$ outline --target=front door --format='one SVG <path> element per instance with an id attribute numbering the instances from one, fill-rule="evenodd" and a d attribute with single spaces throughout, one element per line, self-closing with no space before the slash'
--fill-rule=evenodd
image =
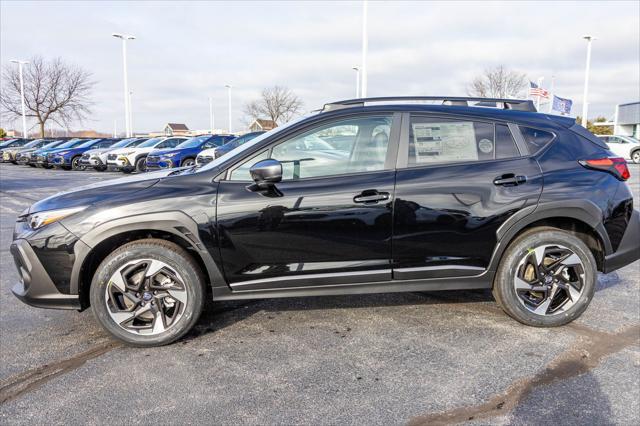
<path id="1" fill-rule="evenodd" d="M 531 157 L 521 156 L 508 125 L 463 118 L 457 119 L 432 117 L 427 115 L 411 115 L 408 127 L 403 131 L 404 141 L 400 146 L 394 215 L 393 259 L 395 279 L 415 279 L 478 275 L 486 269 L 497 241 L 496 231 L 510 217 L 522 209 L 536 204 L 542 189 L 541 171 L 536 161 Z"/>
<path id="2" fill-rule="evenodd" d="M 220 181 L 217 200 L 217 229 L 224 272 L 227 281 L 235 291 L 382 281 L 391 279 L 391 254 L 392 208 L 395 178 L 395 150 L 390 148 L 398 141 L 393 138 L 394 119 L 391 114 L 357 116 L 326 122 L 274 143 L 227 173 L 226 179 Z M 283 164 L 283 181 L 276 184 L 278 195 L 266 196 L 246 189 L 251 183 L 249 168 L 259 160 L 275 158 Z"/>

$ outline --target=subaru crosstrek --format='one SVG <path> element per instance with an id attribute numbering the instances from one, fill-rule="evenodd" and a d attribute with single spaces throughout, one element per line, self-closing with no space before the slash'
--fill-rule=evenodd
<path id="1" fill-rule="evenodd" d="M 189 138 L 183 137 L 158 137 L 149 139 L 142 143 L 133 147 L 125 147 L 114 150 L 108 153 L 107 158 L 107 166 L 126 173 L 130 173 L 134 171 L 138 172 L 142 172 L 146 171 L 146 162 L 148 154 L 155 149 L 162 149 L 173 148 Z"/>
<path id="2" fill-rule="evenodd" d="M 73 147 L 66 149 L 58 150 L 51 156 L 49 161 L 54 167 L 69 170 L 83 170 L 87 167 L 83 165 L 81 163 L 82 155 L 89 150 L 101 148 L 107 148 L 119 141 L 121 139 L 111 138 L 95 138 Z"/>
<path id="3" fill-rule="evenodd" d="M 147 138 L 127 138 L 119 141 L 107 147 L 101 147 L 99 146 L 91 149 L 82 154 L 80 161 L 80 165 L 87 167 L 92 167 L 97 171 L 103 171 L 107 170 L 107 158 L 109 153 L 118 149 L 127 147 L 132 148 L 139 145 L 149 139 Z"/>
<path id="4" fill-rule="evenodd" d="M 166 149 L 157 149 L 151 152 L 147 157 L 146 164 L 147 170 L 152 170 L 185 166 L 192 166 L 196 164 L 196 157 L 200 151 L 223 145 L 236 137 L 233 135 L 203 135 L 186 140 L 174 148 Z"/>
<path id="5" fill-rule="evenodd" d="M 442 105 L 419 103 L 443 98 L 362 98 L 328 104 L 322 111 L 264 134 L 204 166 L 159 171 L 64 192 L 35 203 L 18 217 L 11 251 L 21 278 L 12 292 L 27 304 L 48 308 L 91 309 L 102 326 L 114 336 L 134 346 L 164 345 L 183 336 L 197 321 L 209 293 L 214 301 L 278 297 L 489 288 L 506 314 L 530 326 L 560 326 L 580 317 L 593 297 L 599 271 L 609 273 L 640 258 L 640 213 L 634 209 L 626 163 L 613 155 L 602 142 L 570 118 L 537 113 L 531 101 L 480 99 L 447 97 Z"/>
<path id="6" fill-rule="evenodd" d="M 58 153 L 69 149 L 74 148 L 88 141 L 88 139 L 73 138 L 53 148 L 39 149 L 41 150 L 36 151 L 36 157 L 35 161 L 37 166 L 47 168 L 53 168 L 53 159 Z"/>
<path id="7" fill-rule="evenodd" d="M 200 166 L 207 164 L 217 158 L 238 147 L 264 133 L 264 131 L 259 131 L 255 132 L 251 132 L 235 138 L 227 142 L 223 145 L 202 150 L 196 157 L 196 164 Z"/>

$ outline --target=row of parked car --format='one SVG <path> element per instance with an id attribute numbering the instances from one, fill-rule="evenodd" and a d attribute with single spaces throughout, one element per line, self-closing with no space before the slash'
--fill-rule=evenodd
<path id="1" fill-rule="evenodd" d="M 194 137 L 168 137 L 99 138 L 89 139 L 85 138 L 27 139 L 10 139 L 0 143 L 0 157 L 2 162 L 46 168 L 58 168 L 68 170 L 80 170 L 93 169 L 97 171 L 115 170 L 127 173 L 206 164 L 264 132 L 251 132 L 240 136 L 232 135 L 211 134 Z"/>

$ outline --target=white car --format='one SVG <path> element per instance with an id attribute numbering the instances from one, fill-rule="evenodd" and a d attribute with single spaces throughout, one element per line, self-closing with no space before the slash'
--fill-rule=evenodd
<path id="1" fill-rule="evenodd" d="M 107 157 L 109 152 L 125 147 L 132 148 L 141 144 L 149 138 L 128 138 L 120 141 L 109 147 L 92 149 L 85 152 L 80 159 L 80 165 L 86 167 L 91 167 L 98 171 L 103 171 L 107 169 Z"/>
<path id="2" fill-rule="evenodd" d="M 596 135 L 607 144 L 612 152 L 618 156 L 628 160 L 630 159 L 636 164 L 640 163 L 640 142 L 639 140 L 629 136 L 613 135 Z"/>
<path id="3" fill-rule="evenodd" d="M 152 138 L 133 148 L 126 147 L 109 152 L 107 156 L 107 166 L 128 173 L 134 171 L 141 172 L 146 170 L 146 158 L 149 153 L 155 149 L 162 149 L 173 148 L 189 138 L 184 137 L 159 137 Z"/>

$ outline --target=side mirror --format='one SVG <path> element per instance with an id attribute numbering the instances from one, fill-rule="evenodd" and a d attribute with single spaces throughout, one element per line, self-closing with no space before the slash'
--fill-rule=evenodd
<path id="1" fill-rule="evenodd" d="M 279 182 L 282 180 L 282 164 L 278 160 L 272 159 L 268 159 L 257 162 L 250 169 L 251 178 L 259 185 L 264 184 L 271 184 Z"/>

